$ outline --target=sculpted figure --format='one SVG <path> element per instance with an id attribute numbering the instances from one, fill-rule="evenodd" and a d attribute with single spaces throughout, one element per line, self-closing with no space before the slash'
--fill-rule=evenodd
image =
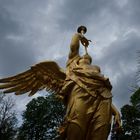
<path id="1" fill-rule="evenodd" d="M 95 65 L 91 65 L 92 59 L 87 53 L 83 56 L 81 57 L 79 54 L 79 46 L 80 40 L 86 49 L 88 46 L 88 41 L 83 35 L 86 31 L 86 27 L 82 26 L 78 28 L 78 33 L 77 33 L 73 36 L 72 41 L 70 47 L 70 52 L 67 64 L 66 73 L 66 78 L 65 83 L 61 91 L 62 95 L 65 95 L 65 99 L 67 104 L 67 111 L 65 119 L 64 126 L 61 127 L 61 133 L 63 133 L 63 139 L 68 140 L 107 140 L 110 130 L 112 114 L 113 115 L 115 116 L 115 120 L 120 126 L 120 117 L 119 113 L 115 107 L 112 103 L 112 96 L 111 91 L 112 87 L 110 83 L 108 78 L 106 78 L 102 75 L 100 71 L 100 67 L 99 67 Z"/>
<path id="2" fill-rule="evenodd" d="M 67 108 L 66 115 L 64 120 L 64 124 L 60 128 L 60 133 L 62 137 L 61 138 L 65 140 L 107 140 L 108 135 L 110 131 L 110 128 L 112 115 L 114 115 L 116 123 L 120 124 L 120 117 L 119 113 L 115 107 L 112 103 L 112 96 L 111 91 L 112 87 L 110 83 L 108 78 L 104 77 L 101 73 L 100 67 L 95 65 L 91 65 L 92 59 L 87 52 L 87 48 L 89 44 L 89 40 L 84 36 L 87 30 L 85 26 L 81 26 L 77 29 L 77 33 L 73 37 L 70 46 L 70 51 L 65 72 L 58 66 L 56 62 L 52 61 L 48 61 L 42 62 L 33 66 L 28 70 L 15 76 L 2 79 L 0 79 L 0 89 L 2 89 L 4 93 L 9 93 L 14 92 L 17 96 L 25 93 L 29 93 L 29 96 L 33 96 L 36 92 L 45 88 L 49 92 L 54 93 L 62 98 Z M 86 54 L 82 58 L 79 54 L 80 41 L 85 48 Z"/>

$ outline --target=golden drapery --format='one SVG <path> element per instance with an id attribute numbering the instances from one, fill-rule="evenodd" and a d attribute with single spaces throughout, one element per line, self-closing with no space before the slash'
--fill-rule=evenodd
<path id="1" fill-rule="evenodd" d="M 64 125 L 64 134 L 65 134 L 63 138 L 65 140 L 106 140 L 110 131 L 111 119 L 111 103 L 112 97 L 111 90 L 106 86 L 105 85 L 105 81 L 101 80 L 100 81 L 101 77 L 97 74 L 93 73 L 92 74 L 90 70 L 85 70 L 81 67 L 79 67 L 78 62 L 81 58 L 78 55 L 74 58 L 69 60 L 67 64 L 67 69 L 66 73 L 67 77 L 65 81 L 65 83 L 61 92 L 65 97 L 65 98 L 67 105 L 67 110 Z"/>

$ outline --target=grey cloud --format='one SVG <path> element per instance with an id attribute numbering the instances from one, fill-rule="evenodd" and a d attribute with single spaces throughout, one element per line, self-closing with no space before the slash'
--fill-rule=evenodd
<path id="1" fill-rule="evenodd" d="M 124 7 L 125 16 L 124 17 L 125 23 L 127 23 L 134 28 L 140 28 L 139 24 L 140 20 L 139 16 L 140 14 L 140 7 L 139 9 L 140 1 L 139 0 L 136 0 L 132 1 L 128 1 L 127 3 Z"/>
<path id="2" fill-rule="evenodd" d="M 117 8 L 115 3 L 114 1 L 110 1 L 108 2 L 104 0 L 93 0 L 95 1 L 90 0 L 84 1 L 76 0 L 72 0 L 70 1 L 65 1 L 61 11 L 61 14 L 63 14 L 63 17 L 58 20 L 59 24 L 60 24 L 60 28 L 64 28 L 62 29 L 66 30 L 70 29 L 75 28 L 80 25 L 83 24 L 87 26 L 91 23 L 88 22 L 93 21 L 91 22 L 96 23 L 100 22 L 101 18 L 103 19 L 101 20 L 106 20 L 104 16 L 103 18 L 103 15 L 108 16 L 107 14 L 109 14 L 108 12 L 110 8 Z"/>
<path id="3" fill-rule="evenodd" d="M 131 93 L 132 95 L 132 89 L 131 85 L 132 86 L 136 83 L 132 83 L 135 82 L 134 77 L 135 77 L 134 73 L 131 73 L 131 75 L 127 74 L 120 77 L 118 79 L 117 85 L 114 86 L 112 91 L 113 97 L 113 101 L 120 109 L 123 105 L 128 104 L 129 104 Z"/>
<path id="4" fill-rule="evenodd" d="M 6 11 L 2 6 L 0 9 L 0 39 L 2 43 L 3 39 L 5 36 L 6 35 L 14 32 L 15 33 L 17 34 L 20 33 L 20 28 L 18 24 L 13 20 L 11 18 L 10 13 Z"/>
<path id="5" fill-rule="evenodd" d="M 65 63 L 67 59 L 68 47 L 70 41 L 71 33 L 75 32 L 77 27 L 82 24 L 86 25 L 89 31 L 86 35 L 90 36 L 91 40 L 93 35 L 99 42 L 103 52 L 101 57 L 95 58 L 95 63 L 99 64 L 103 70 L 103 74 L 104 73 L 109 76 L 111 80 L 113 80 L 113 75 L 119 73 L 119 75 L 116 80 L 117 80 L 117 84 L 113 81 L 112 81 L 114 87 L 113 92 L 115 101 L 119 107 L 123 102 L 127 102 L 129 98 L 128 89 L 127 87 L 132 80 L 133 74 L 136 70 L 135 66 L 136 64 L 136 52 L 139 48 L 140 41 L 139 32 L 140 31 L 139 24 L 139 18 L 140 13 L 139 4 L 139 0 L 128 1 L 123 5 L 120 0 L 120 6 L 117 1 L 108 0 L 110 1 L 102 0 L 89 0 L 85 1 L 77 0 L 61 0 L 56 2 L 49 0 L 40 0 L 42 1 L 34 0 L 26 0 L 22 1 L 16 0 L 11 1 L 7 0 L 1 0 L 0 3 L 0 76 L 2 77 L 8 75 L 14 74 L 26 70 L 31 65 L 38 62 L 38 60 L 54 59 L 56 55 L 63 55 L 54 60 L 62 67 L 65 67 Z M 67 37 L 63 45 L 63 39 L 66 37 L 65 32 L 70 36 L 69 39 Z M 125 73 L 122 65 L 127 68 Z M 115 42 L 113 39 L 114 35 L 116 38 Z M 108 42 L 105 45 L 104 42 Z M 98 44 L 94 47 L 98 47 Z M 20 100 L 19 98 L 16 100 Z"/>
<path id="6" fill-rule="evenodd" d="M 111 4 L 107 7 L 106 6 L 107 10 L 105 10 L 106 14 L 105 15 L 107 14 L 109 17 L 109 19 L 112 24 L 117 24 L 115 25 L 119 26 L 119 30 L 123 29 L 123 28 L 127 29 L 134 28 L 138 28 L 136 29 L 140 28 L 139 24 L 140 20 L 139 16 L 140 14 L 140 7 L 139 9 L 140 1 L 138 0 L 136 0 L 132 1 L 126 0 L 126 2 L 124 2 L 124 4 L 120 4 L 122 3 L 123 3 L 123 1 L 119 2 L 120 3 L 119 5 L 118 2 L 117 1 Z M 108 3 L 110 3 L 109 1 Z"/>
<path id="7" fill-rule="evenodd" d="M 114 70 L 118 69 L 120 67 L 118 67 L 120 63 L 120 62 L 124 64 L 125 65 L 132 65 L 136 63 L 136 54 L 138 53 L 136 53 L 139 49 L 140 40 L 140 36 L 136 33 L 134 32 L 132 32 L 130 33 L 124 37 L 122 36 L 118 37 L 118 40 L 117 40 L 110 44 L 110 46 L 105 49 L 104 52 L 104 58 L 102 59 L 106 60 L 106 65 L 111 65 L 109 66 L 113 65 L 114 68 Z M 114 65 L 112 64 L 116 64 Z"/>
<path id="8" fill-rule="evenodd" d="M 29 40 L 29 38 L 26 38 L 26 34 L 24 34 L 24 29 L 22 28 L 20 23 L 15 20 L 14 19 L 12 14 L 2 5 L 1 4 L 0 13 L 0 72 L 1 76 L 3 74 L 5 75 L 14 74 L 17 72 L 19 72 L 25 70 L 24 66 L 25 67 L 28 67 L 26 66 L 30 65 L 35 62 L 35 58 L 36 52 L 35 54 L 34 48 L 32 44 L 32 40 Z"/>
<path id="9" fill-rule="evenodd" d="M 109 76 L 112 81 L 113 87 L 114 100 L 117 104 L 117 105 L 121 107 L 124 104 L 129 102 L 129 98 L 131 93 L 130 90 L 132 85 L 135 84 L 135 77 L 137 69 L 137 51 L 139 50 L 140 38 L 139 34 L 135 33 L 136 32 L 131 32 L 124 37 L 120 36 L 117 40 L 110 44 L 104 51 L 104 56 L 100 59 L 102 60 L 95 60 L 101 67 L 102 65 L 102 70 L 105 75 Z M 115 76 L 117 76 L 117 81 L 113 81 Z"/>
<path id="10" fill-rule="evenodd" d="M 6 75 L 18 73 L 27 69 L 31 64 L 35 63 L 35 55 L 37 54 L 35 54 L 30 46 L 27 46 L 30 48 L 24 47 L 30 44 L 26 43 L 28 44 L 19 43 L 15 44 L 13 42 L 7 41 L 5 44 L 1 45 L 0 58 L 0 72 L 5 75 L 6 73 Z"/>

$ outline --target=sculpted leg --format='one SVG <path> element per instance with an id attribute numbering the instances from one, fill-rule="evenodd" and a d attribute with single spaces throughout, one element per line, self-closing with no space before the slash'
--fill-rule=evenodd
<path id="1" fill-rule="evenodd" d="M 96 111 L 92 117 L 92 118 L 89 124 L 88 133 L 86 139 L 87 140 L 107 140 L 110 130 L 111 122 L 110 123 L 111 119 L 111 99 L 103 99 L 100 103 Z"/>
<path id="2" fill-rule="evenodd" d="M 67 140 L 84 140 L 83 137 L 83 133 L 82 133 L 80 128 L 77 124 L 73 123 L 70 123 L 67 129 Z"/>
<path id="3" fill-rule="evenodd" d="M 93 131 L 95 132 L 91 134 L 91 138 L 87 139 L 90 140 L 107 140 L 110 130 L 110 126 L 108 124 L 103 126 L 102 126 L 95 131 Z"/>

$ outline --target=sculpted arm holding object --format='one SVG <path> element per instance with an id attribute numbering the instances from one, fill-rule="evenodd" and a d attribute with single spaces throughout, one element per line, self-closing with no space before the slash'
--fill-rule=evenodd
<path id="1" fill-rule="evenodd" d="M 89 43 L 90 39 L 89 41 L 85 36 L 84 38 L 84 34 L 85 34 L 87 30 L 85 26 L 81 26 L 77 29 L 77 33 L 74 34 L 71 41 L 70 48 L 69 59 L 73 58 L 78 55 L 79 55 L 79 54 L 80 40 L 81 42 L 83 45 L 83 46 L 88 47 Z"/>

